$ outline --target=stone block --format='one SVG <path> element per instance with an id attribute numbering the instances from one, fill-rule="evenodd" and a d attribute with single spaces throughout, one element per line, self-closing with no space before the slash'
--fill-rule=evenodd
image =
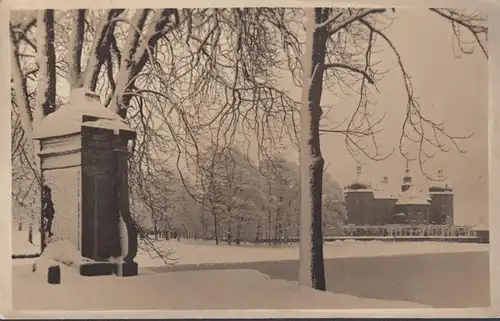
<path id="1" fill-rule="evenodd" d="M 110 262 L 92 262 L 90 263 L 85 263 L 81 264 L 79 268 L 80 272 L 80 275 L 85 276 L 98 276 L 111 275 L 114 273 L 115 269 L 114 264 Z"/>
<path id="2" fill-rule="evenodd" d="M 47 279 L 48 283 L 51 284 L 60 284 L 61 280 L 61 270 L 59 265 L 53 265 L 48 268 Z"/>

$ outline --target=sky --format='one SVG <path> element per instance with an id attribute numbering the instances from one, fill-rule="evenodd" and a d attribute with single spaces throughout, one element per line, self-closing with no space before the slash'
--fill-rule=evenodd
<path id="1" fill-rule="evenodd" d="M 448 153 L 437 153 L 429 163 L 427 170 L 437 175 L 437 170 L 441 165 L 448 182 L 455 188 L 455 224 L 487 224 L 488 217 L 488 66 L 486 58 L 478 47 L 474 54 L 456 58 L 452 49 L 452 32 L 449 24 L 438 16 L 424 9 L 397 9 L 395 23 L 386 31 L 399 51 L 411 79 L 422 110 L 430 119 L 445 122 L 445 127 L 451 134 L 462 135 L 475 134 L 472 138 L 460 143 L 460 147 L 468 151 L 465 155 L 452 150 Z M 384 132 L 377 137 L 381 147 L 387 151 L 397 147 L 405 114 L 406 98 L 401 76 L 398 71 L 394 55 L 385 49 L 382 55 L 384 69 L 392 69 L 378 85 L 379 92 L 375 97 L 377 112 L 386 113 L 384 124 Z M 333 134 L 322 137 L 322 152 L 329 173 L 343 186 L 353 181 L 356 177 L 357 162 L 347 153 L 343 138 Z M 376 184 L 380 182 L 383 176 L 388 176 L 391 190 L 398 189 L 401 183 L 406 163 L 403 157 L 397 152 L 388 159 L 380 162 L 367 161 L 362 164 L 364 179 Z M 417 162 L 410 162 L 409 166 L 416 185 L 426 187 L 433 184 L 422 175 Z M 341 114 L 352 111 L 353 101 L 345 100 L 332 111 Z M 325 92 L 323 103 L 336 100 L 333 95 Z"/>

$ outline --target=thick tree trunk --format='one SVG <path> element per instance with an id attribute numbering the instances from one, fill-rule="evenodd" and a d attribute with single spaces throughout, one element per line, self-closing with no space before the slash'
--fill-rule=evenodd
<path id="1" fill-rule="evenodd" d="M 72 11 L 72 27 L 69 40 L 68 51 L 68 79 L 70 86 L 71 90 L 82 87 L 83 83 L 81 76 L 82 67 L 81 66 L 81 62 L 83 46 L 85 27 L 85 9 L 81 9 Z"/>
<path id="2" fill-rule="evenodd" d="M 104 15 L 102 17 L 97 25 L 89 57 L 81 80 L 85 88 L 89 88 L 90 90 L 95 91 L 99 75 L 101 68 L 109 54 L 109 45 L 113 35 L 116 23 L 111 21 L 124 12 L 124 9 L 111 9 Z"/>
<path id="3" fill-rule="evenodd" d="M 322 157 L 320 147 L 319 124 L 322 111 L 320 106 L 322 91 L 323 73 L 326 41 L 328 36 L 325 28 L 317 28 L 317 25 L 324 20 L 322 8 L 307 8 L 306 35 L 306 47 L 302 63 L 303 69 L 303 81 L 300 135 L 301 203 L 300 238 L 300 256 L 299 281 L 301 285 L 325 291 L 325 280 L 323 250 L 322 223 L 322 185 L 324 161 Z"/>
<path id="4" fill-rule="evenodd" d="M 143 66 L 135 66 L 136 62 L 134 58 L 139 48 L 141 34 L 137 31 L 142 31 L 145 25 L 150 9 L 144 9 L 142 10 L 137 10 L 133 17 L 131 19 L 131 25 L 128 30 L 128 34 L 121 58 L 120 67 L 114 90 L 112 94 L 110 105 L 115 112 L 119 114 L 124 104 L 127 104 L 130 99 L 130 96 L 125 102 L 123 95 L 126 91 L 133 83 L 132 78 L 138 73 L 139 73 Z M 125 114 L 122 112 L 121 117 Z"/>
<path id="5" fill-rule="evenodd" d="M 41 11 L 37 18 L 37 47 L 38 52 L 37 57 L 38 62 L 39 78 L 37 90 L 37 103 L 35 117 L 35 127 L 42 119 L 42 118 L 55 111 L 56 85 L 56 75 L 54 39 L 54 10 L 50 9 Z"/>
<path id="6" fill-rule="evenodd" d="M 55 62 L 56 58 L 54 44 L 54 9 L 40 10 L 37 16 L 37 29 L 36 33 L 37 47 L 38 82 L 35 110 L 33 117 L 33 128 L 37 127 L 44 117 L 55 111 L 56 85 L 56 67 Z M 42 233 L 40 233 L 41 251 L 43 252 L 46 246 L 46 242 L 49 237 L 41 227 Z M 35 156 L 35 166 L 38 176 L 40 167 L 40 159 Z M 39 144 L 32 140 L 32 144 L 36 155 L 39 150 Z M 42 228 L 44 223 L 43 213 L 40 211 L 40 223 Z M 43 176 L 39 175 L 39 180 L 39 187 L 43 186 Z"/>
<path id="7" fill-rule="evenodd" d="M 122 62 L 117 81 L 115 90 L 108 106 L 123 118 L 126 118 L 127 109 L 131 96 L 125 93 L 134 86 L 135 78 L 142 70 L 149 58 L 151 58 L 152 51 L 159 39 L 175 25 L 179 22 L 177 9 L 154 9 L 146 33 L 142 37 L 142 41 L 136 31 L 137 27 L 129 31 L 125 49 L 125 53 L 122 57 Z M 145 9 L 136 13 L 133 18 L 135 25 L 140 27 L 140 31 L 144 26 L 150 9 Z M 173 25 L 168 28 L 167 25 L 171 22 L 171 17 L 174 17 Z"/>

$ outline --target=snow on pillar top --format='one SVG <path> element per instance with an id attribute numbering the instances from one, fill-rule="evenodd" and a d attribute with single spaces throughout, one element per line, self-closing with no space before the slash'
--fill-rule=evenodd
<path id="1" fill-rule="evenodd" d="M 129 127 L 127 123 L 118 115 L 101 104 L 100 97 L 97 93 L 91 91 L 85 88 L 78 88 L 71 92 L 68 103 L 60 107 L 56 111 L 44 118 L 34 130 L 34 139 L 40 140 L 46 138 L 63 136 L 80 133 L 83 126 L 101 128 L 113 130 L 117 134 L 122 131 L 133 133 L 135 137 L 135 131 Z M 84 115 L 94 120 L 84 121 Z"/>

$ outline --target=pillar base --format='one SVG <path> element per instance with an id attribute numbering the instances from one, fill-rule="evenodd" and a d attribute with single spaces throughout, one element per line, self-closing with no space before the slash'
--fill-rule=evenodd
<path id="1" fill-rule="evenodd" d="M 135 262 L 122 262 L 120 263 L 115 263 L 114 272 L 117 276 L 121 276 L 125 277 L 130 276 L 134 276 L 138 275 L 138 264 Z"/>
<path id="2" fill-rule="evenodd" d="M 79 266 L 80 274 L 80 275 L 85 276 L 96 276 L 111 275 L 114 273 L 115 267 L 113 263 L 109 262 L 93 262 L 89 263 L 84 263 Z"/>

